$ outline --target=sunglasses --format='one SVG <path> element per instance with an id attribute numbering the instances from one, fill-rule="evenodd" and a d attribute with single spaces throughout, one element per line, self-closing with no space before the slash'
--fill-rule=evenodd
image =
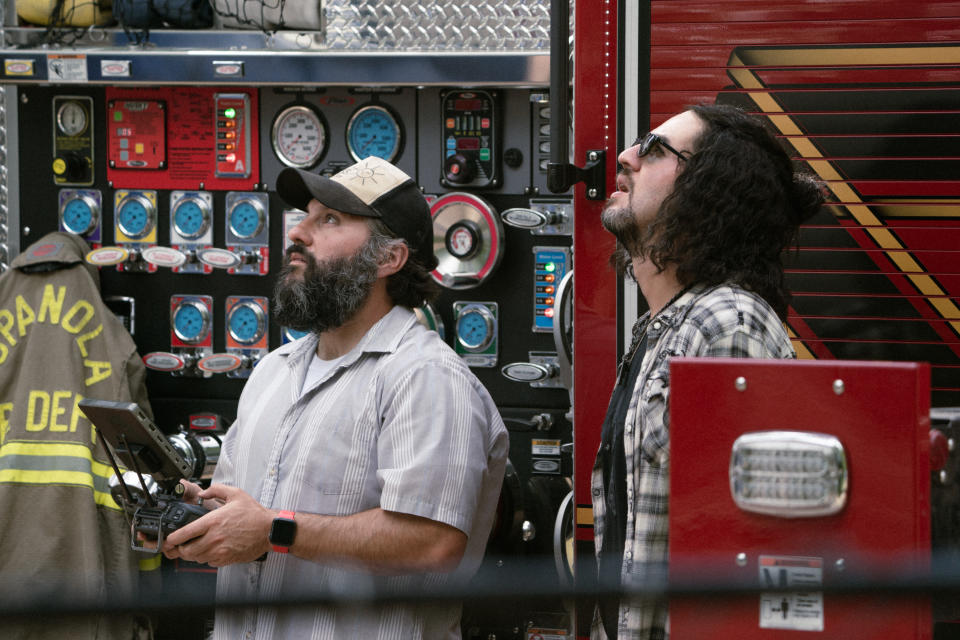
<path id="1" fill-rule="evenodd" d="M 658 145 L 676 155 L 681 162 L 687 159 L 680 150 L 679 151 L 666 142 L 660 135 L 651 132 L 642 137 L 638 137 L 631 146 L 639 146 L 638 153 L 638 157 L 644 157 L 650 153 Z"/>

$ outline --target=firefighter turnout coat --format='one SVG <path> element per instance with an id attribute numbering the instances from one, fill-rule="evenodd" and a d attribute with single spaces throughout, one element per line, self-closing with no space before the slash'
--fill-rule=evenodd
<path id="1" fill-rule="evenodd" d="M 64 619 L 42 615 L 47 607 L 126 598 L 137 592 L 140 554 L 131 550 L 130 526 L 120 506 L 112 499 L 107 482 L 114 473 L 91 424 L 76 405 L 83 398 L 138 402 L 149 414 L 144 368 L 129 332 L 100 298 L 98 271 L 83 260 L 89 247 L 78 236 L 59 232 L 46 235 L 13 261 L 12 268 L 0 277 L 0 542 L 0 592 L 6 605 L 39 615 L 14 621 L 0 618 L 0 638 L 128 639 L 139 636 L 138 624 L 131 616 L 115 615 Z M 159 566 L 159 558 L 148 556 L 142 567 Z"/>

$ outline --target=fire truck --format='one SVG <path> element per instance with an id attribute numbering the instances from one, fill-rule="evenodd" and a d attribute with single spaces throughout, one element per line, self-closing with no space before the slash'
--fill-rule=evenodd
<path id="1" fill-rule="evenodd" d="M 593 524 L 589 479 L 618 359 L 646 303 L 607 266 L 615 241 L 599 226 L 599 214 L 614 185 L 617 153 L 632 140 L 693 103 L 735 104 L 765 120 L 799 164 L 823 181 L 830 200 L 802 230 L 798 249 L 785 257 L 792 301 L 786 325 L 801 362 L 768 371 L 737 363 L 677 363 L 672 430 L 671 562 L 679 578 L 708 569 L 802 585 L 805 596 L 787 606 L 783 590 L 747 594 L 727 608 L 679 598 L 670 610 L 674 635 L 771 638 L 812 633 L 834 637 L 930 637 L 960 617 L 952 603 L 905 597 L 890 607 L 821 592 L 859 564 L 842 546 L 874 556 L 950 557 L 960 538 L 960 468 L 955 451 L 960 384 L 960 1 L 883 1 L 517 0 L 322 0 L 271 4 L 260 0 L 67 2 L 4 4 L 0 83 L 0 247 L 3 266 L 48 231 L 76 232 L 90 244 L 105 298 L 132 334 L 147 367 L 150 399 L 158 425 L 197 434 L 229 429 L 243 384 L 261 356 L 298 335 L 270 320 L 270 295 L 288 235 L 304 214 L 285 207 L 275 192 L 276 177 L 287 166 L 331 175 L 368 154 L 387 158 L 416 179 L 431 205 L 442 295 L 417 314 L 455 349 L 491 393 L 510 431 L 510 461 L 482 576 L 491 577 L 526 559 L 551 559 L 556 569 L 541 575 L 545 584 L 582 585 L 593 564 Z M 744 509 L 732 491 L 734 444 L 751 453 L 791 450 L 847 460 L 845 506 L 831 514 L 761 513 Z M 592 602 L 517 598 L 496 606 L 464 606 L 464 638 L 588 637 Z M 209 620 L 178 619 L 158 628 L 159 637 L 201 637 Z M 758 431 L 799 437 L 814 432 L 832 441 L 736 440 Z M 717 406 L 727 395 L 755 416 L 748 427 Z M 169 570 L 211 579 L 209 570 L 183 564 Z M 695 393 L 720 379 L 714 394 Z"/>

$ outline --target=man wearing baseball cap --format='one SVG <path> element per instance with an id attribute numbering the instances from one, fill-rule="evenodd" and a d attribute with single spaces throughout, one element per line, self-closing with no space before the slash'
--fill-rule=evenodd
<path id="1" fill-rule="evenodd" d="M 479 565 L 493 521 L 508 450 L 507 432 L 488 392 L 438 335 L 419 324 L 412 310 L 436 294 L 430 271 L 436 266 L 430 210 L 416 183 L 397 167 L 371 156 L 329 178 L 297 169 L 285 169 L 277 179 L 277 192 L 284 202 L 308 214 L 288 235 L 291 241 L 275 289 L 274 313 L 281 324 L 309 334 L 270 353 L 256 366 L 240 398 L 237 419 L 226 436 L 212 487 L 204 491 L 189 485 L 187 494 L 221 506 L 166 538 L 166 555 L 218 565 L 218 601 L 300 599 L 335 589 L 362 587 L 415 594 L 418 588 L 435 589 L 453 578 L 469 578 Z M 216 615 L 214 638 L 459 638 L 459 606 L 415 603 L 376 606 L 222 609 Z"/>

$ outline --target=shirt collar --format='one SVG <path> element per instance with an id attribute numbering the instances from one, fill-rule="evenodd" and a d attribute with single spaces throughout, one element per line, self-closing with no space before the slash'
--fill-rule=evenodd
<path id="1" fill-rule="evenodd" d="M 405 307 L 396 305 L 367 331 L 355 347 L 342 358 L 339 367 L 349 366 L 365 353 L 390 353 L 397 349 L 402 338 L 411 325 L 417 321 L 414 312 Z M 317 348 L 318 335 L 311 333 L 301 339 L 280 348 L 277 353 L 287 358 L 287 366 L 293 369 L 302 379 Z"/>
<path id="2" fill-rule="evenodd" d="M 678 326 L 683 320 L 692 303 L 707 287 L 700 285 L 693 285 L 688 287 L 674 300 L 654 317 L 648 319 L 647 335 L 650 340 L 655 339 L 668 328 Z M 648 318 L 649 312 L 643 317 Z"/>

